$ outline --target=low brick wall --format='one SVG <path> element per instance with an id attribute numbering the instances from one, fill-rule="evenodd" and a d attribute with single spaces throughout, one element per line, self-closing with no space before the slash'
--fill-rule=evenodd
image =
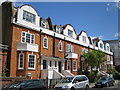
<path id="1" fill-rule="evenodd" d="M 0 77 L 0 80 L 2 80 L 2 86 L 10 84 L 14 82 L 26 80 L 27 80 L 31 79 L 27 77 Z"/>

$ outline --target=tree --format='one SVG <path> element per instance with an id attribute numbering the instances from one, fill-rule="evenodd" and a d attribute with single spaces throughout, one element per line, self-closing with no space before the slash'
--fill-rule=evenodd
<path id="1" fill-rule="evenodd" d="M 103 61 L 104 63 L 105 59 L 104 56 L 105 58 L 105 53 L 99 50 L 91 50 L 93 51 L 88 51 L 88 52 L 83 54 L 82 56 L 85 60 L 85 61 L 88 65 L 89 66 L 93 67 L 92 68 L 96 67 L 97 69 L 98 71 L 98 69 L 102 63 Z"/>

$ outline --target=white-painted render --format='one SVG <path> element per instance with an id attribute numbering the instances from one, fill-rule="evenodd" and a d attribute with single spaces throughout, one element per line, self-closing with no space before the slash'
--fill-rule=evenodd
<path id="1" fill-rule="evenodd" d="M 83 43 L 83 45 L 87 46 L 88 47 L 90 43 L 86 32 L 82 31 L 81 34 L 80 36 L 79 34 L 79 41 Z M 86 42 L 83 41 L 83 36 L 86 37 Z"/>
<path id="2" fill-rule="evenodd" d="M 74 33 L 73 34 L 72 38 L 76 39 L 77 36 L 75 32 L 73 27 L 71 25 L 67 25 L 65 29 L 63 30 L 63 34 L 66 36 L 68 36 L 68 30 L 70 30 Z"/>
<path id="3" fill-rule="evenodd" d="M 101 39 L 98 43 L 98 47 L 100 51 L 101 50 L 104 51 L 104 44 L 102 40 Z M 100 44 L 102 44 L 103 46 L 101 49 Z"/>
<path id="4" fill-rule="evenodd" d="M 75 32 L 73 27 L 71 25 L 67 25 L 65 29 L 63 31 L 63 35 L 55 32 L 51 30 L 50 30 L 40 27 L 40 18 L 37 13 L 31 6 L 27 5 L 23 5 L 22 7 L 18 8 L 18 12 L 17 16 L 18 14 L 17 18 L 17 22 L 16 23 L 14 18 L 13 21 L 13 23 L 18 25 L 32 29 L 36 31 L 38 31 L 42 30 L 42 33 L 44 33 L 48 35 L 54 36 L 55 33 L 55 37 L 65 40 L 64 39 L 67 41 L 69 41 L 73 43 L 78 44 L 83 46 L 88 47 L 95 49 L 97 49 L 98 51 L 99 47 L 94 47 L 93 43 L 92 46 L 89 42 L 88 36 L 87 36 L 86 32 L 82 32 L 80 36 L 79 35 L 79 40 L 77 40 L 77 36 Z M 36 17 L 35 23 L 31 23 L 27 21 L 23 20 L 23 12 L 24 10 L 33 14 L 37 16 Z M 68 30 L 69 30 L 73 31 L 73 35 L 72 39 L 71 37 L 68 37 Z M 103 51 L 104 51 L 109 54 L 113 55 L 113 53 L 109 51 L 106 51 L 106 49 L 103 50 L 104 49 L 99 49 Z M 85 36 L 86 38 L 86 43 L 82 41 L 82 36 Z M 107 45 L 108 46 L 109 46 L 108 42 L 105 46 L 105 49 Z M 98 43 L 103 43 L 102 40 Z M 18 50 L 22 49 L 18 46 L 19 47 Z M 37 51 L 37 47 L 35 51 L 35 52 Z"/>
<path id="5" fill-rule="evenodd" d="M 19 43 L 17 49 L 19 51 L 25 51 L 38 52 L 38 45 L 36 44 L 23 43 Z"/>

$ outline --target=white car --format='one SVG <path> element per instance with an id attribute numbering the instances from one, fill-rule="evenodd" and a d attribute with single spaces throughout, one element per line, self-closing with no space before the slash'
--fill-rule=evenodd
<path id="1" fill-rule="evenodd" d="M 63 89 L 68 90 L 66 89 L 70 90 L 74 90 L 80 88 L 84 88 L 85 89 L 89 88 L 89 78 L 88 80 L 87 76 L 83 75 L 79 75 L 75 76 L 67 77 L 63 79 L 62 79 L 60 83 L 56 84 L 54 88 L 62 90 L 60 89 Z"/>

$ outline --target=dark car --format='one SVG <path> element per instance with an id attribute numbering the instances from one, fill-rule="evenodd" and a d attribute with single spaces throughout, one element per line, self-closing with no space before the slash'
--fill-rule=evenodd
<path id="1" fill-rule="evenodd" d="M 36 80 L 27 80 L 14 83 L 10 85 L 5 86 L 1 89 L 3 90 L 7 90 L 5 89 L 10 90 L 28 90 L 41 89 L 45 90 L 46 88 L 46 86 L 43 80 L 39 79 L 41 80 L 37 79 L 34 79 Z"/>
<path id="2" fill-rule="evenodd" d="M 95 84 L 95 87 L 103 87 L 114 86 L 115 81 L 114 78 L 113 78 L 109 76 L 103 76 L 105 77 L 101 77 Z"/>

